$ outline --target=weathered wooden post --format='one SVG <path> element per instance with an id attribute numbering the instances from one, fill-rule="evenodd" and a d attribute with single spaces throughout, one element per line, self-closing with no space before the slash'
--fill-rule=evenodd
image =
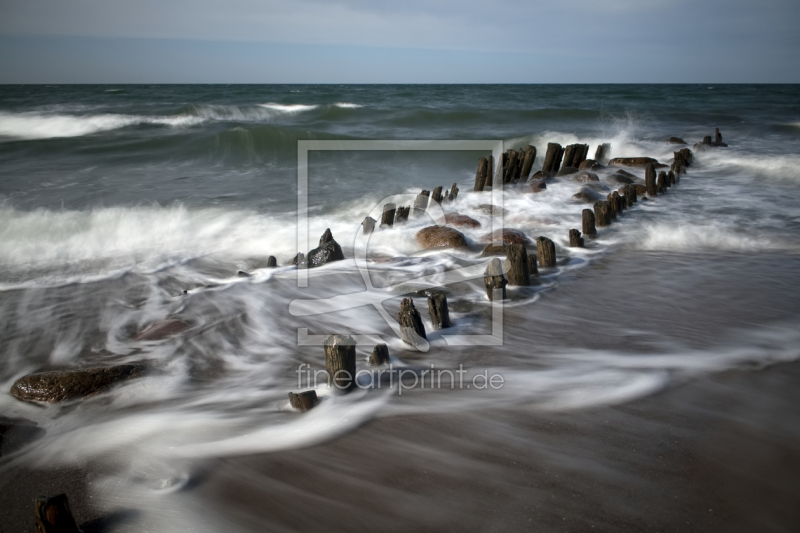
<path id="1" fill-rule="evenodd" d="M 507 160 L 503 184 L 513 183 L 516 172 L 516 168 L 518 164 L 518 153 L 514 150 L 507 150 Z"/>
<path id="2" fill-rule="evenodd" d="M 381 226 L 393 226 L 396 210 L 396 204 L 392 203 L 388 203 L 384 205 L 383 210 L 381 221 Z"/>
<path id="3" fill-rule="evenodd" d="M 656 180 L 656 173 L 654 165 L 651 162 L 646 164 L 645 171 L 646 190 L 649 197 L 654 197 L 658 195 Z"/>
<path id="4" fill-rule="evenodd" d="M 419 339 L 427 339 L 425 329 L 419 313 L 415 307 L 411 298 L 404 298 L 401 303 L 400 310 L 398 314 L 398 320 L 401 330 L 401 339 L 408 344 L 415 346 L 419 344 Z"/>
<path id="5" fill-rule="evenodd" d="M 608 143 L 604 143 L 597 146 L 594 160 L 595 159 L 597 162 L 602 164 L 606 164 L 605 160 L 610 156 L 611 149 L 611 145 Z"/>
<path id="6" fill-rule="evenodd" d="M 428 297 L 429 314 L 431 319 L 433 330 L 438 330 L 450 327 L 453 325 L 449 318 L 449 311 L 446 296 L 444 293 L 438 292 L 432 292 Z"/>
<path id="7" fill-rule="evenodd" d="M 530 285 L 530 277 L 528 265 L 528 256 L 525 246 L 521 244 L 510 244 L 506 249 L 506 255 L 505 268 L 507 276 L 507 281 L 508 285 L 526 286 Z"/>
<path id="8" fill-rule="evenodd" d="M 717 144 L 722 143 L 722 136 L 719 128 L 715 128 L 715 141 Z"/>
<path id="9" fill-rule="evenodd" d="M 710 135 L 704 137 L 702 143 L 704 145 L 710 145 L 712 144 L 711 137 Z"/>
<path id="10" fill-rule="evenodd" d="M 527 256 L 528 264 L 529 277 L 530 277 L 532 281 L 534 277 L 538 277 L 538 262 L 536 254 L 532 253 Z"/>
<path id="11" fill-rule="evenodd" d="M 548 143 L 543 166 L 542 171 L 546 176 L 555 176 L 558 172 L 560 168 L 562 158 L 564 153 L 564 149 L 560 144 L 554 143 Z"/>
<path id="12" fill-rule="evenodd" d="M 581 232 L 576 229 L 570 229 L 569 231 L 570 247 L 584 247 L 584 240 L 581 236 Z"/>
<path id="13" fill-rule="evenodd" d="M 607 202 L 609 206 L 609 210 L 610 216 L 612 221 L 617 219 L 618 212 L 618 205 L 616 200 L 613 194 L 607 194 Z"/>
<path id="14" fill-rule="evenodd" d="M 573 144 L 567 146 L 564 151 L 563 162 L 563 167 L 571 167 L 578 168 L 581 163 L 585 160 L 588 152 L 588 145 L 582 144 Z"/>
<path id="15" fill-rule="evenodd" d="M 316 392 L 317 391 L 311 390 L 298 393 L 289 392 L 288 395 L 290 406 L 303 412 L 307 411 L 315 406 L 318 400 Z"/>
<path id="16" fill-rule="evenodd" d="M 423 215 L 426 211 L 428 205 L 430 192 L 426 190 L 422 190 L 420 194 L 416 198 L 414 202 L 413 209 L 414 216 L 419 216 Z"/>
<path id="17" fill-rule="evenodd" d="M 362 223 L 362 230 L 364 235 L 370 234 L 374 231 L 376 220 L 371 217 L 367 216 Z"/>
<path id="18" fill-rule="evenodd" d="M 595 226 L 595 216 L 593 211 L 589 209 L 583 209 L 582 214 L 582 231 L 584 235 L 589 235 L 591 236 L 596 235 L 597 232 Z"/>
<path id="19" fill-rule="evenodd" d="M 381 343 L 376 345 L 373 350 L 369 358 L 368 362 L 370 366 L 379 366 L 385 364 L 389 362 L 389 355 L 388 348 L 386 344 Z"/>
<path id="20" fill-rule="evenodd" d="M 473 191 L 478 192 L 483 191 L 483 189 L 487 180 L 488 165 L 488 161 L 485 157 L 481 157 L 478 162 L 478 164 L 475 181 L 474 187 Z"/>
<path id="21" fill-rule="evenodd" d="M 402 222 L 408 220 L 409 215 L 410 211 L 410 206 L 401 206 L 397 208 L 395 216 L 395 223 Z"/>
<path id="22" fill-rule="evenodd" d="M 500 160 L 496 162 L 496 168 L 492 183 L 492 188 L 496 190 L 502 190 L 505 178 L 506 163 L 507 157 L 508 157 L 506 153 L 501 153 Z"/>
<path id="23" fill-rule="evenodd" d="M 535 147 L 529 144 L 525 149 L 524 153 L 524 157 L 519 180 L 525 182 L 528 178 L 535 160 L 537 151 Z"/>
<path id="24" fill-rule="evenodd" d="M 628 184 L 623 186 L 621 190 L 623 191 L 624 199 L 626 203 L 626 207 L 631 208 L 637 202 L 636 187 L 632 184 Z"/>
<path id="25" fill-rule="evenodd" d="M 502 264 L 498 258 L 493 258 L 487 267 L 484 277 L 484 281 L 488 299 L 493 301 L 494 297 L 493 291 L 497 289 L 502 291 L 501 295 L 501 299 L 506 299 L 506 288 L 507 282 L 503 272 Z"/>
<path id="26" fill-rule="evenodd" d="M 666 172 L 662 171 L 658 173 L 657 184 L 658 193 L 663 194 L 667 192 L 666 177 Z"/>
<path id="27" fill-rule="evenodd" d="M 537 238 L 537 253 L 541 267 L 552 267 L 556 266 L 556 251 L 554 242 L 548 238 L 541 236 Z"/>
<path id="28" fill-rule="evenodd" d="M 344 392 L 351 390 L 355 387 L 356 361 L 356 342 L 351 336 L 334 334 L 327 337 L 325 341 L 324 348 L 326 359 L 326 369 L 328 376 L 328 385 L 337 391 Z"/>
<path id="29" fill-rule="evenodd" d="M 457 198 L 459 190 L 458 186 L 457 188 L 457 183 L 454 182 L 450 190 L 449 199 L 449 203 L 454 203 Z"/>
<path id="30" fill-rule="evenodd" d="M 442 203 L 442 193 L 443 187 L 441 186 L 436 186 L 431 194 L 431 201 L 436 202 L 440 204 Z"/>
<path id="31" fill-rule="evenodd" d="M 673 170 L 670 170 L 667 174 L 668 181 L 668 185 L 671 187 L 676 185 L 677 181 L 676 179 L 676 175 Z"/>
<path id="32" fill-rule="evenodd" d="M 82 533 L 77 525 L 68 501 L 66 494 L 62 494 L 50 498 L 42 497 L 37 498 L 34 502 L 35 524 L 39 532 L 44 533 Z"/>
<path id="33" fill-rule="evenodd" d="M 610 208 L 607 201 L 596 201 L 593 206 L 596 226 L 600 227 L 609 226 L 611 222 Z"/>
<path id="34" fill-rule="evenodd" d="M 273 256 L 269 256 L 267 262 L 267 267 L 269 268 L 273 268 L 277 267 L 277 259 Z"/>

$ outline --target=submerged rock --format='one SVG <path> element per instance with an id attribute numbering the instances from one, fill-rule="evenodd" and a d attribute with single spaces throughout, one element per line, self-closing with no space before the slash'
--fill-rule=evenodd
<path id="1" fill-rule="evenodd" d="M 667 165 L 660 164 L 657 160 L 649 157 L 628 157 L 626 158 L 614 158 L 609 161 L 609 166 L 624 166 L 629 167 L 644 168 L 648 163 L 652 163 L 657 168 L 665 168 Z"/>
<path id="2" fill-rule="evenodd" d="M 20 418 L 11 418 L 0 416 L 0 456 L 7 455 L 21 448 L 25 445 L 41 437 L 45 434 L 45 430 L 39 427 L 32 421 Z"/>
<path id="3" fill-rule="evenodd" d="M 143 376 L 146 371 L 146 366 L 142 364 L 124 364 L 108 367 L 77 370 L 50 371 L 27 375 L 15 381 L 11 388 L 10 393 L 19 400 L 28 401 L 56 403 L 72 399 L 91 396 L 104 391 L 116 384 L 135 378 Z"/>
<path id="4" fill-rule="evenodd" d="M 598 175 L 587 171 L 581 171 L 569 177 L 570 180 L 582 183 L 592 182 L 598 182 L 599 180 Z"/>
<path id="5" fill-rule="evenodd" d="M 545 182 L 541 180 L 535 180 L 528 183 L 527 186 L 522 189 L 522 192 L 527 193 L 538 193 L 546 189 L 547 187 Z"/>
<path id="6" fill-rule="evenodd" d="M 567 166 L 563 167 L 562 167 L 560 171 L 555 175 L 559 177 L 577 173 L 579 170 L 577 167 Z"/>
<path id="7" fill-rule="evenodd" d="M 687 144 L 683 139 L 675 137 L 670 137 L 668 141 L 669 143 L 674 144 L 680 144 L 685 145 Z"/>
<path id="8" fill-rule="evenodd" d="M 421 229 L 416 235 L 416 239 L 420 246 L 425 249 L 439 247 L 467 247 L 468 245 L 465 236 L 460 232 L 452 228 L 444 226 L 431 226 Z"/>
<path id="9" fill-rule="evenodd" d="M 504 229 L 496 231 L 490 234 L 485 234 L 481 239 L 482 242 L 487 242 L 491 243 L 498 242 L 502 242 L 506 244 L 517 244 L 530 245 L 532 243 L 522 231 L 505 227 Z"/>
<path id="10" fill-rule="evenodd" d="M 578 166 L 579 170 L 601 170 L 607 167 L 592 159 L 586 159 Z"/>
<path id="11" fill-rule="evenodd" d="M 328 263 L 345 259 L 340 245 L 334 240 L 330 229 L 326 229 L 320 240 L 318 247 L 308 252 L 306 257 L 306 261 L 308 268 L 318 267 Z"/>
<path id="12" fill-rule="evenodd" d="M 593 203 L 600 200 L 604 199 L 604 196 L 596 191 L 589 187 L 583 187 L 576 193 L 572 197 L 580 201 L 587 203 Z"/>
<path id="13" fill-rule="evenodd" d="M 182 333 L 193 326 L 189 323 L 181 320 L 173 319 L 166 319 L 152 324 L 135 336 L 133 340 L 146 340 L 144 341 L 161 340 Z"/>
<path id="14" fill-rule="evenodd" d="M 490 204 L 479 204 L 476 208 L 482 212 L 492 216 L 505 216 L 505 210 L 501 207 Z"/>
<path id="15" fill-rule="evenodd" d="M 445 215 L 445 219 L 446 223 L 454 226 L 465 227 L 470 227 L 474 228 L 481 227 L 481 223 L 469 216 L 456 213 L 449 213 Z"/>

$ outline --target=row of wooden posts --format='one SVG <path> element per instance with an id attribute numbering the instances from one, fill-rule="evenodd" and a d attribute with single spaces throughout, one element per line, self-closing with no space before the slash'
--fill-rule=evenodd
<path id="1" fill-rule="evenodd" d="M 606 200 L 595 202 L 592 209 L 582 210 L 582 230 L 569 229 L 569 247 L 584 247 L 584 237 L 591 238 L 597 234 L 597 227 L 607 227 L 626 210 L 636 204 L 640 194 L 654 198 L 679 182 L 693 158 L 691 150 L 685 148 L 674 153 L 674 160 L 669 171 L 656 173 L 655 163 L 649 162 L 645 167 L 645 186 L 628 184 L 609 194 Z M 539 266 L 547 268 L 556 266 L 556 246 L 551 239 L 541 236 L 536 239 L 537 253 L 529 255 L 524 244 L 512 244 L 503 247 L 507 258 L 503 264 L 498 257 L 491 260 L 484 274 L 484 284 L 488 298 L 492 301 L 498 294 L 502 299 L 506 299 L 506 286 L 528 286 L 538 274 Z M 326 339 L 324 346 L 328 384 L 340 393 L 348 392 L 356 387 L 356 342 L 350 335 L 330 335 Z M 557 174 L 563 158 L 565 166 L 578 166 L 587 159 L 588 145 L 570 145 L 565 149 L 555 143 L 549 143 L 542 174 L 547 177 Z M 509 150 L 503 157 L 502 183 L 513 183 L 527 177 L 536 154 L 536 147 L 530 146 L 520 151 Z M 412 299 L 403 298 L 398 316 L 402 341 L 415 346 L 419 339 L 427 339 L 425 327 Z M 451 327 L 447 299 L 443 292 L 432 290 L 428 293 L 428 308 L 434 330 Z M 305 411 L 315 406 L 318 400 L 314 389 L 298 393 L 289 393 L 290 405 L 296 409 Z M 395 222 L 407 219 L 410 208 L 385 204 L 381 225 L 390 226 Z M 492 164 L 492 156 L 479 159 L 475 190 L 483 190 Z M 389 360 L 387 344 L 376 344 L 368 360 L 371 366 L 386 364 Z M 442 197 L 440 187 L 435 188 L 429 199 L 439 202 L 456 200 L 458 189 L 454 183 L 450 193 Z M 413 207 L 424 212 L 428 203 L 429 191 L 423 190 L 418 196 Z M 597 149 L 595 157 L 600 160 L 608 156 L 611 146 L 603 143 Z M 363 225 L 364 234 L 373 231 L 375 221 L 368 216 Z"/>
<path id="2" fill-rule="evenodd" d="M 428 206 L 429 202 L 435 202 L 439 204 L 455 202 L 458 195 L 459 189 L 454 182 L 450 190 L 442 192 L 443 188 L 442 186 L 435 187 L 432 192 L 424 189 L 417 196 L 413 205 L 413 216 L 419 216 L 425 213 Z M 386 203 L 383 207 L 380 224 L 381 227 L 391 227 L 395 224 L 408 220 L 410 214 L 412 214 L 412 206 L 398 206 L 394 203 Z M 377 221 L 368 215 L 362 223 L 363 233 L 368 234 L 373 232 Z"/>

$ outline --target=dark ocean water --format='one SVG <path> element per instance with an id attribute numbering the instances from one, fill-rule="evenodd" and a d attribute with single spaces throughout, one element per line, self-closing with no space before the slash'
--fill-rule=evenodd
<path id="1" fill-rule="evenodd" d="M 183 528 L 161 512 L 191 479 L 196 461 L 309 446 L 353 430 L 370 419 L 404 414 L 443 413 L 512 405 L 532 411 L 581 409 L 624 403 L 699 376 L 796 360 L 800 352 L 797 283 L 800 235 L 800 85 L 293 86 L 142 86 L 2 86 L 0 92 L 0 387 L 5 392 L 17 378 L 36 370 L 151 359 L 159 371 L 79 404 L 38 408 L 0 393 L 2 412 L 31 419 L 47 429 L 47 435 L 0 465 L 4 469 L 108 459 L 122 465 L 96 488 L 144 512 L 142 519 L 154 532 Z M 676 147 L 665 141 L 675 135 L 692 144 L 713 133 L 719 127 L 729 147 L 695 152 L 696 163 L 670 193 L 637 206 L 581 249 L 568 248 L 568 229 L 579 228 L 583 204 L 571 198 L 582 184 L 559 178 L 537 195 L 520 190 L 471 193 L 477 159 L 489 151 L 312 151 L 309 156 L 308 221 L 310 247 L 330 227 L 348 259 L 310 272 L 308 287 L 300 287 L 291 260 L 298 251 L 298 140 L 501 140 L 505 148 L 538 147 L 534 170 L 540 170 L 547 142 L 589 144 L 590 157 L 599 143 L 611 143 L 612 157 L 649 156 L 668 164 Z M 286 393 L 298 389 L 297 365 L 324 366 L 323 349 L 305 337 L 332 333 L 358 334 L 358 368 L 364 368 L 373 344 L 386 341 L 396 366 L 455 368 L 462 363 L 472 376 L 485 370 L 506 377 L 502 389 L 429 393 L 380 389 L 333 397 L 320 384 L 321 405 L 301 417 L 289 411 Z M 502 202 L 505 226 L 555 240 L 560 261 L 531 288 L 509 288 L 502 341 L 489 347 L 445 335 L 491 335 L 493 308 L 481 287 L 485 260 L 477 256 L 494 221 L 479 205 Z M 360 258 L 360 223 L 369 213 L 376 219 L 388 197 L 407 206 L 420 190 L 456 183 L 461 191 L 457 203 L 444 208 L 474 217 L 482 227 L 462 230 L 470 244 L 469 250 L 422 251 L 414 234 L 432 221 L 423 217 L 373 234 L 366 260 Z M 446 286 L 455 329 L 430 333 L 425 352 L 415 350 L 397 339 L 395 319 L 401 296 L 432 286 Z M 134 341 L 133 333 L 170 316 L 191 322 L 192 331 L 162 342 Z M 593 287 L 608 309 L 585 308 L 575 283 Z M 316 300 L 338 295 L 347 303 L 328 313 Z M 414 297 L 425 324 L 430 325 L 424 298 Z M 196 531 L 219 530 L 194 517 Z M 269 255 L 277 256 L 279 269 L 265 269 Z M 600 184 L 615 188 L 600 170 Z"/>

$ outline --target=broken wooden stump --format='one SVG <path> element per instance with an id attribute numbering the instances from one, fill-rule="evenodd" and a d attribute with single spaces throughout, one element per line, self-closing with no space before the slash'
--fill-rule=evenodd
<path id="1" fill-rule="evenodd" d="M 645 168 L 645 172 L 646 192 L 649 197 L 655 197 L 658 193 L 656 179 L 656 173 L 654 165 L 649 162 Z"/>
<path id="2" fill-rule="evenodd" d="M 486 292 L 490 301 L 495 299 L 494 290 L 500 290 L 501 292 L 498 296 L 502 299 L 506 299 L 506 289 L 507 281 L 504 275 L 502 264 L 498 258 L 494 258 L 488 265 L 484 275 L 484 280 Z"/>
<path id="3" fill-rule="evenodd" d="M 597 201 L 594 205 L 594 213 L 596 226 L 600 227 L 609 226 L 611 223 L 611 218 L 610 207 L 607 201 Z"/>
<path id="4" fill-rule="evenodd" d="M 544 162 L 542 170 L 546 175 L 551 177 L 556 175 L 560 168 L 562 158 L 564 154 L 564 149 L 560 144 L 554 143 L 548 143 Z"/>
<path id="5" fill-rule="evenodd" d="M 636 188 L 633 184 L 629 184 L 624 186 L 620 189 L 623 193 L 624 199 L 626 203 L 626 207 L 631 208 L 637 201 L 637 195 Z"/>
<path id="6" fill-rule="evenodd" d="M 528 256 L 525 246 L 521 244 L 510 244 L 506 250 L 506 256 L 505 267 L 508 285 L 526 286 L 530 285 L 530 277 L 528 265 Z"/>
<path id="7" fill-rule="evenodd" d="M 416 198 L 413 205 L 413 212 L 414 216 L 419 216 L 423 215 L 426 211 L 428 205 L 430 192 L 423 189 L 419 195 Z"/>
<path id="8" fill-rule="evenodd" d="M 601 164 L 606 164 L 602 161 L 609 159 L 611 151 L 611 147 L 610 143 L 604 143 L 597 146 L 594 159 Z"/>
<path id="9" fill-rule="evenodd" d="M 343 252 L 339 244 L 334 240 L 330 229 L 326 229 L 319 242 L 319 246 L 313 250 L 309 251 L 306 260 L 308 268 L 318 267 L 336 261 L 345 260 Z"/>
<path id="10" fill-rule="evenodd" d="M 486 185 L 488 174 L 488 170 L 489 162 L 485 157 L 481 157 L 478 162 L 473 192 L 478 192 L 482 191 Z"/>
<path id="11" fill-rule="evenodd" d="M 381 220 L 381 227 L 385 226 L 392 227 L 394 222 L 396 211 L 396 204 L 392 203 L 388 203 L 384 205 Z"/>
<path id="12" fill-rule="evenodd" d="M 586 158 L 588 153 L 588 144 L 574 144 L 566 146 L 564 151 L 562 167 L 573 167 L 577 169 Z"/>
<path id="13" fill-rule="evenodd" d="M 459 190 L 455 181 L 452 185 L 448 198 L 448 202 L 450 203 L 454 203 L 457 198 Z"/>
<path id="14" fill-rule="evenodd" d="M 538 260 L 536 254 L 532 253 L 527 256 L 529 276 L 531 280 L 539 275 L 538 268 Z"/>
<path id="15" fill-rule="evenodd" d="M 382 343 L 376 345 L 373 350 L 369 358 L 368 362 L 370 366 L 378 366 L 389 363 L 390 358 L 389 357 L 388 347 L 387 344 Z"/>
<path id="16" fill-rule="evenodd" d="M 569 231 L 570 247 L 584 247 L 584 240 L 581 236 L 581 232 L 576 229 L 570 229 Z"/>
<path id="17" fill-rule="evenodd" d="M 454 326 L 453 325 L 449 317 L 449 312 L 446 295 L 441 292 L 433 292 L 429 294 L 428 299 L 429 314 L 431 319 L 433 330 L 438 330 Z"/>
<path id="18" fill-rule="evenodd" d="M 324 348 L 326 361 L 326 369 L 328 377 L 328 385 L 340 392 L 346 392 L 355 388 L 356 360 L 356 341 L 349 335 L 342 335 L 334 334 L 327 337 L 324 344 Z"/>
<path id="19" fill-rule="evenodd" d="M 523 182 L 527 181 L 536 157 L 537 151 L 535 147 L 529 144 L 524 151 L 524 155 L 519 180 Z"/>
<path id="20" fill-rule="evenodd" d="M 658 173 L 657 182 L 657 187 L 659 194 L 663 194 L 667 192 L 666 177 L 666 172 L 662 171 Z"/>
<path id="21" fill-rule="evenodd" d="M 41 533 L 82 533 L 75 520 L 66 495 L 62 493 L 56 496 L 50 498 L 42 497 L 37 498 L 34 502 L 35 523 L 37 530 Z"/>
<path id="22" fill-rule="evenodd" d="M 519 155 L 517 151 L 513 150 L 508 150 L 507 153 L 506 163 L 506 167 L 504 173 L 503 183 L 505 184 L 514 183 L 517 171 L 517 167 L 519 166 Z"/>
<path id="23" fill-rule="evenodd" d="M 720 144 L 718 143 L 722 143 L 722 136 L 719 128 L 715 128 L 715 143 Z"/>
<path id="24" fill-rule="evenodd" d="M 412 298 L 404 298 L 401 303 L 400 309 L 398 315 L 398 321 L 400 325 L 401 333 L 401 339 L 408 344 L 415 346 L 419 344 L 420 339 L 427 339 L 425 329 L 418 311 L 415 307 Z"/>
<path id="25" fill-rule="evenodd" d="M 277 260 L 275 256 L 269 256 L 267 262 L 267 267 L 269 268 L 273 268 L 277 267 Z"/>
<path id="26" fill-rule="evenodd" d="M 606 201 L 608 205 L 609 209 L 610 216 L 612 221 L 617 219 L 618 211 L 618 205 L 612 194 L 607 194 Z"/>
<path id="27" fill-rule="evenodd" d="M 582 214 L 582 234 L 591 236 L 596 235 L 597 232 L 595 226 L 595 215 L 593 211 L 589 209 L 583 209 Z"/>
<path id="28" fill-rule="evenodd" d="M 494 175 L 491 184 L 493 189 L 501 190 L 503 187 L 505 172 L 505 168 L 507 157 L 507 153 L 502 153 L 499 160 L 496 163 L 496 167 Z"/>
<path id="29" fill-rule="evenodd" d="M 668 180 L 668 185 L 671 187 L 676 185 L 677 181 L 677 177 L 674 171 L 670 170 L 667 174 Z"/>
<path id="30" fill-rule="evenodd" d="M 288 396 L 291 407 L 300 411 L 305 412 L 314 407 L 318 400 L 316 392 L 317 391 L 311 390 L 298 393 L 289 392 Z"/>
<path id="31" fill-rule="evenodd" d="M 395 223 L 399 223 L 408 220 L 410 211 L 410 206 L 401 206 L 397 208 L 395 215 Z"/>
<path id="32" fill-rule="evenodd" d="M 431 201 L 440 204 L 442 203 L 442 193 L 443 187 L 441 186 L 436 186 L 431 194 Z"/>
<path id="33" fill-rule="evenodd" d="M 548 238 L 540 236 L 536 239 L 537 245 L 537 253 L 541 267 L 556 267 L 556 251 L 554 242 Z"/>
<path id="34" fill-rule="evenodd" d="M 362 230 L 364 235 L 370 234 L 374 231 L 376 220 L 371 217 L 367 216 L 362 223 Z"/>

